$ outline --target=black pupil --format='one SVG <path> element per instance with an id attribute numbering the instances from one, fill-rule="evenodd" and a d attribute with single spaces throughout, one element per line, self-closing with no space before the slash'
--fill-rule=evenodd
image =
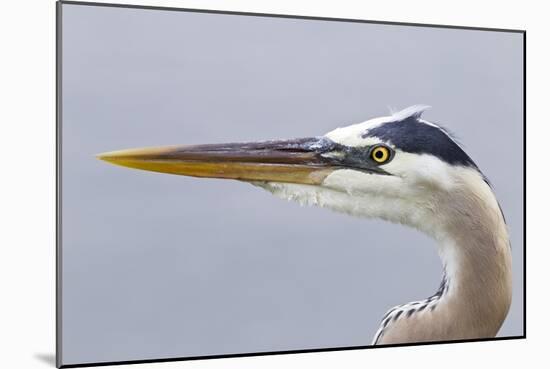
<path id="1" fill-rule="evenodd" d="M 384 154 L 383 154 L 382 150 L 377 150 L 375 153 L 375 157 L 378 159 L 382 159 Z"/>

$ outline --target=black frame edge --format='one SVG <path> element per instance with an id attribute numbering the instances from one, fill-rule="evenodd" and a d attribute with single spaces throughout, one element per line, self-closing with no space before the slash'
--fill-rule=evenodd
<path id="1" fill-rule="evenodd" d="M 422 23 L 370 20 L 347 18 L 312 16 L 269 13 L 232 11 L 205 9 L 191 8 L 185 8 L 158 6 L 136 5 L 121 3 L 109 3 L 63 0 L 59 0 L 62 4 L 105 7 L 151 10 L 176 11 L 211 14 L 234 15 L 279 18 L 287 18 L 308 20 L 329 21 L 355 23 L 366 23 L 388 25 L 440 28 L 444 28 L 464 30 L 503 32 L 514 33 L 522 33 L 526 30 L 516 29 L 512 29 L 485 27 L 469 26 L 449 25 Z"/>
<path id="2" fill-rule="evenodd" d="M 55 232 L 56 248 L 55 256 L 56 262 L 55 271 L 56 269 L 56 294 L 55 323 L 56 327 L 55 340 L 55 363 L 58 368 L 62 366 L 62 293 L 61 285 L 62 283 L 62 239 L 61 235 L 62 215 L 62 195 L 61 180 L 62 148 L 61 149 L 62 139 L 61 119 L 62 111 L 62 95 L 61 91 L 62 85 L 62 1 L 57 1 L 55 5 L 56 19 L 56 44 L 55 57 L 56 61 L 55 74 L 56 81 L 55 86 L 55 97 L 56 105 L 55 112 L 56 146 L 56 176 L 55 174 L 56 181 L 55 185 L 56 191 L 56 228 Z"/>
<path id="3" fill-rule="evenodd" d="M 480 339 L 472 339 L 445 341 L 426 342 L 395 344 L 390 344 L 374 346 L 357 346 L 313 349 L 295 350 L 276 351 L 249 353 L 226 354 L 188 357 L 183 357 L 156 359 L 150 359 L 106 362 L 71 364 L 62 365 L 60 368 L 76 368 L 98 366 L 141 364 L 186 361 L 233 358 L 293 354 L 301 354 L 327 352 L 345 351 L 369 349 L 377 349 L 401 347 L 407 347 L 428 346 L 448 344 L 456 344 L 501 341 L 525 339 L 525 336 L 508 336 L 506 337 L 500 337 Z"/>
<path id="4" fill-rule="evenodd" d="M 526 195 L 527 189 L 527 137 L 526 135 L 527 125 L 527 48 L 526 43 L 527 33 L 525 30 L 523 33 L 523 123 L 523 191 L 523 289 L 524 287 L 523 296 L 523 337 L 527 338 L 526 332 L 527 332 L 527 275 L 526 268 L 527 270 L 526 254 L 527 246 L 526 248 L 527 240 L 527 199 Z"/>

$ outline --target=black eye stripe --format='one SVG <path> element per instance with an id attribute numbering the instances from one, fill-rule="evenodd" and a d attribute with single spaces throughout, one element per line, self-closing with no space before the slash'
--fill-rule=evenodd
<path id="1" fill-rule="evenodd" d="M 422 122 L 415 116 L 410 116 L 400 121 L 388 122 L 379 126 L 369 129 L 361 135 L 362 138 L 373 137 L 389 143 L 394 147 L 408 153 L 421 154 L 426 153 L 434 156 L 452 165 L 458 165 L 470 167 L 478 169 L 473 161 L 451 137 L 449 133 L 442 128 Z"/>
<path id="2" fill-rule="evenodd" d="M 316 150 L 321 159 L 328 164 L 345 168 L 349 168 L 373 173 L 390 175 L 379 166 L 383 164 L 386 164 L 392 160 L 394 156 L 394 152 L 392 148 L 385 144 L 377 144 L 370 146 L 362 146 L 356 147 L 343 145 L 335 142 L 327 138 L 323 138 L 320 145 L 318 142 Z M 384 148 L 387 152 L 381 151 L 382 159 L 387 156 L 386 160 L 382 160 L 378 158 L 375 159 L 374 152 L 378 148 Z"/>

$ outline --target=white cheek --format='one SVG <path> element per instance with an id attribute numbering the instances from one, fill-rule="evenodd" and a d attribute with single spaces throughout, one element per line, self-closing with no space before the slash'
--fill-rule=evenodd
<path id="1" fill-rule="evenodd" d="M 323 187 L 342 192 L 342 201 L 331 205 L 336 210 L 349 213 L 356 216 L 372 217 L 384 219 L 396 223 L 407 224 L 420 229 L 430 215 L 428 210 L 432 207 L 425 203 L 426 198 L 425 194 L 419 192 L 417 188 L 408 184 L 399 176 L 372 174 L 351 170 L 337 170 L 329 175 L 323 182 Z"/>
<path id="2" fill-rule="evenodd" d="M 413 154 L 400 151 L 397 151 L 393 160 L 389 163 L 382 166 L 384 170 L 401 177 L 408 183 L 415 184 L 421 188 L 426 187 L 435 189 L 439 189 L 447 191 L 453 189 L 456 184 L 454 177 L 453 167 L 431 155 L 425 154 Z"/>
<path id="3" fill-rule="evenodd" d="M 392 194 L 399 193 L 402 188 L 402 182 L 401 178 L 395 176 L 387 175 L 371 174 L 355 170 L 347 169 L 340 169 L 342 170 L 337 170 L 328 175 L 323 182 L 323 186 L 329 188 L 345 192 L 351 195 L 366 193 L 367 192 L 373 195 Z"/>
<path id="4" fill-rule="evenodd" d="M 277 197 L 291 201 L 295 201 L 303 205 L 317 206 L 358 217 L 379 218 L 397 223 L 406 224 L 422 229 L 423 225 L 432 223 L 425 220 L 431 215 L 424 210 L 432 208 L 421 203 L 423 198 L 412 191 L 400 177 L 385 175 L 368 174 L 352 170 L 338 170 L 328 175 L 321 186 L 284 183 L 262 182 L 250 182 L 253 184 L 267 190 Z"/>

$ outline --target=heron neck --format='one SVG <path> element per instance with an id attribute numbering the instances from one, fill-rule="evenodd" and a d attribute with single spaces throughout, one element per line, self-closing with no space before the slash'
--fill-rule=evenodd
<path id="1" fill-rule="evenodd" d="M 493 215 L 493 225 L 489 227 L 479 227 L 477 221 L 478 217 L 460 220 L 461 226 L 451 225 L 447 231 L 445 236 L 440 242 L 438 250 L 441 258 L 445 274 L 440 290 L 439 317 L 453 323 L 453 329 L 461 338 L 494 337 L 497 333 L 507 314 L 511 301 L 511 252 L 504 221 Z M 486 215 L 484 219 L 492 216 Z M 469 229 L 466 233 L 463 229 Z"/>
<path id="2" fill-rule="evenodd" d="M 472 193 L 458 193 L 448 199 L 439 199 L 434 212 L 439 217 L 430 220 L 430 224 L 438 226 L 424 230 L 438 241 L 438 250 L 444 269 L 444 278 L 438 291 L 430 298 L 395 307 L 386 314 L 374 340 L 375 344 L 486 338 L 494 337 L 498 332 L 507 314 L 511 301 L 512 280 L 510 247 L 505 222 L 492 191 L 489 196 Z"/>
<path id="3" fill-rule="evenodd" d="M 432 319 L 439 320 L 439 324 L 446 329 L 446 339 L 481 338 L 494 337 L 498 332 L 508 312 L 511 301 L 512 280 L 511 263 L 511 252 L 507 229 L 504 218 L 496 199 L 489 186 L 485 183 L 481 186 L 463 186 L 461 191 L 446 199 L 441 199 L 439 203 L 441 217 L 439 231 L 434 235 L 439 244 L 438 249 L 445 273 L 441 288 L 438 307 L 433 310 Z"/>

